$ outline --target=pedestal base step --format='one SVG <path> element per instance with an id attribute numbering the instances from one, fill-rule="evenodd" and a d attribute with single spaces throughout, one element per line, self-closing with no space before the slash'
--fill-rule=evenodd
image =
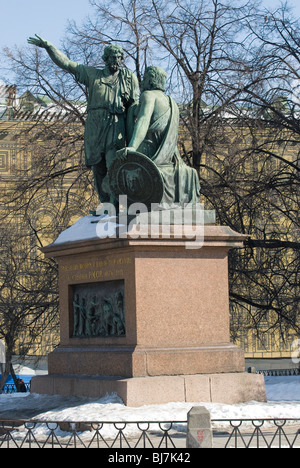
<path id="1" fill-rule="evenodd" d="M 267 400 L 263 375 L 240 373 L 227 373 L 223 374 L 187 375 L 129 378 L 94 376 L 62 375 L 53 375 L 34 377 L 31 382 L 31 393 L 85 396 L 91 398 L 100 398 L 108 394 L 117 393 L 126 406 L 135 407 L 153 404 L 163 404 L 171 402 L 213 402 L 227 404 L 233 404 L 255 400 L 263 402 Z"/>

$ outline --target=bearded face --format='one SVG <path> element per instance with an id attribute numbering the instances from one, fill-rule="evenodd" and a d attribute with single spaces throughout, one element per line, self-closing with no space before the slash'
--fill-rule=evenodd
<path id="1" fill-rule="evenodd" d="M 106 64 L 108 68 L 111 73 L 115 73 L 120 70 L 122 63 L 122 54 L 121 54 L 118 52 L 111 52 L 107 58 L 106 60 Z"/>

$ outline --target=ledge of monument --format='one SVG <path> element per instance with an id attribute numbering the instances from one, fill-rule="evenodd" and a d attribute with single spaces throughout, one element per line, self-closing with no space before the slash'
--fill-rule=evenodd
<path id="1" fill-rule="evenodd" d="M 206 224 L 200 225 L 190 224 L 181 225 L 175 223 L 169 226 L 165 224 L 153 225 L 149 225 L 141 223 L 137 224 L 134 221 L 128 226 L 119 223 L 117 217 L 108 217 L 100 219 L 95 216 L 87 216 L 80 219 L 73 225 L 61 233 L 53 243 L 41 249 L 48 256 L 69 255 L 74 248 L 79 250 L 82 248 L 85 252 L 111 248 L 120 248 L 128 246 L 141 246 L 146 245 L 166 247 L 166 246 L 181 247 L 191 239 L 191 235 L 198 230 L 203 232 L 203 246 L 236 248 L 243 247 L 244 243 L 249 237 L 248 235 L 237 233 L 228 226 L 222 226 L 214 224 Z M 155 232 L 157 235 L 151 237 L 151 232 Z M 105 235 L 102 237 L 99 236 L 99 232 Z M 210 220 L 214 219 L 212 214 Z"/>

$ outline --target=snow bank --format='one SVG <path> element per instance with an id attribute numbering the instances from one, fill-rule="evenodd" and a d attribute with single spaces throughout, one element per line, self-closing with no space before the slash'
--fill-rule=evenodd
<path id="1" fill-rule="evenodd" d="M 211 413 L 212 419 L 230 419 L 291 418 L 300 418 L 300 376 L 265 377 L 268 403 L 253 402 L 231 405 L 215 403 L 191 402 L 193 403 L 177 402 L 160 405 L 148 405 L 136 408 L 126 407 L 116 394 L 111 395 L 95 400 L 85 398 L 60 396 L 56 395 L 52 396 L 32 394 L 22 394 L 0 395 L 0 412 L 9 410 L 34 409 L 39 408 L 40 412 L 34 419 L 58 421 L 185 421 L 188 411 L 194 406 L 205 406 Z"/>
<path id="2" fill-rule="evenodd" d="M 267 395 L 267 399 L 271 401 L 300 401 L 300 376 L 283 376 L 281 377 L 265 377 Z"/>

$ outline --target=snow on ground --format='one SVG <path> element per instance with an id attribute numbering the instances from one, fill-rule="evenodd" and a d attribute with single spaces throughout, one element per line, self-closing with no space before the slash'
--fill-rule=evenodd
<path id="1" fill-rule="evenodd" d="M 134 408 L 126 407 L 120 398 L 115 394 L 96 400 L 85 398 L 60 396 L 56 395 L 52 396 L 32 394 L 24 394 L 0 395 L 0 412 L 17 411 L 24 409 L 36 409 L 40 410 L 35 419 L 58 421 L 166 421 L 185 421 L 188 411 L 194 406 L 205 406 L 211 413 L 211 419 L 233 419 L 280 418 L 300 418 L 300 376 L 285 376 L 283 377 L 265 377 L 268 402 L 264 403 L 253 401 L 246 403 L 231 405 L 216 403 L 209 403 L 195 402 L 191 403 L 179 402 L 157 405 L 150 405 Z"/>
<path id="2" fill-rule="evenodd" d="M 0 394 L 0 413 L 16 415 L 23 411 L 34 411 L 35 415 L 32 419 L 47 421 L 97 422 L 146 421 L 178 421 L 172 427 L 185 438 L 186 424 L 179 423 L 187 420 L 187 412 L 194 406 L 204 406 L 210 411 L 212 420 L 221 419 L 283 419 L 296 418 L 300 420 L 300 376 L 291 376 L 289 377 L 265 377 L 268 402 L 264 403 L 253 401 L 246 403 L 230 405 L 215 403 L 192 402 L 194 403 L 176 402 L 160 405 L 148 405 L 135 408 L 126 407 L 116 393 L 97 400 L 80 397 L 69 397 L 56 395 L 52 396 L 24 393 L 18 393 L 10 395 Z M 34 429 L 35 437 L 48 437 L 51 429 L 55 430 L 55 434 L 63 439 L 70 437 L 70 433 L 54 424 L 38 424 Z M 101 430 L 101 435 L 107 439 L 114 439 L 118 432 L 114 424 L 104 424 Z M 127 437 L 135 437 L 140 436 L 140 431 L 136 425 L 127 425 L 124 431 Z M 229 423 L 214 423 L 212 427 L 224 430 L 230 429 Z M 16 432 L 14 437 L 22 439 L 27 435 L 24 427 Z M 83 440 L 90 438 L 90 430 L 82 433 Z M 159 429 L 158 424 L 150 424 L 151 431 Z"/>
<path id="3" fill-rule="evenodd" d="M 267 396 L 268 400 L 275 401 L 291 401 L 295 400 L 300 402 L 300 376 L 283 376 L 281 377 L 265 377 Z"/>

